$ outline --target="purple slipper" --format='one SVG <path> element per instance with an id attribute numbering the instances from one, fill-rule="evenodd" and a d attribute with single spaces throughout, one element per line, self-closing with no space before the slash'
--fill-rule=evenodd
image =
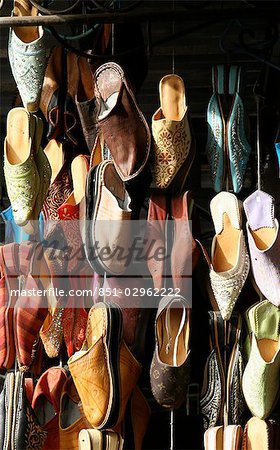
<path id="1" fill-rule="evenodd" d="M 260 290 L 267 300 L 279 307 L 280 305 L 280 245 L 279 224 L 274 215 L 274 205 L 275 201 L 273 197 L 263 191 L 257 190 L 246 199 L 244 203 L 244 208 L 247 218 L 247 229 L 252 271 L 257 285 Z"/>

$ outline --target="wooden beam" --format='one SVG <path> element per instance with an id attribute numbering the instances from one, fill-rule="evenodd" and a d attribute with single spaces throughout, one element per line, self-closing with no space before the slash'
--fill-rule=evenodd
<path id="1" fill-rule="evenodd" d="M 155 22 L 184 22 L 189 24 L 207 19 L 224 20 L 232 18 L 244 19 L 247 18 L 271 18 L 279 22 L 280 14 L 280 7 L 254 8 L 218 9 L 204 9 L 200 11 L 192 11 L 185 9 L 177 9 L 173 11 L 164 7 L 159 9 L 142 8 L 138 10 L 125 13 L 101 13 L 54 15 L 30 17 L 31 16 L 19 17 L 0 17 L 0 28 L 6 27 L 44 25 L 86 24 L 111 23 L 144 22 L 148 21 Z"/>

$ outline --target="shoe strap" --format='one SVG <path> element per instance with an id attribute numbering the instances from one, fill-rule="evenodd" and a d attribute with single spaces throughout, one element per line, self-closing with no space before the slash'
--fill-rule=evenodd
<path id="1" fill-rule="evenodd" d="M 212 79 L 213 93 L 216 94 L 225 94 L 225 66 L 223 65 L 212 66 Z"/>
<path id="2" fill-rule="evenodd" d="M 229 70 L 229 77 L 228 92 L 230 95 L 234 95 L 235 93 L 239 94 L 240 92 L 240 87 L 241 71 L 241 67 L 236 65 L 232 65 Z"/>
<path id="3" fill-rule="evenodd" d="M 177 335 L 176 335 L 174 343 L 173 358 L 173 365 L 177 367 L 177 354 L 179 338 L 184 327 L 185 322 L 186 318 L 186 308 L 183 304 L 182 306 L 182 310 L 183 310 L 181 319 Z M 172 336 L 170 332 L 171 326 L 170 316 L 170 312 L 173 303 L 178 303 L 178 299 L 176 297 L 175 299 L 171 301 L 166 310 L 165 319 L 165 327 L 167 334 L 168 338 L 168 342 L 166 348 L 166 353 L 169 353 L 169 349 L 171 345 L 172 340 Z"/>

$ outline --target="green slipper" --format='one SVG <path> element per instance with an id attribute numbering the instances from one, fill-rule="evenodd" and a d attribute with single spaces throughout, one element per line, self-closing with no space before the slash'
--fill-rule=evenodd
<path id="1" fill-rule="evenodd" d="M 7 134 L 4 146 L 4 171 L 8 196 L 10 200 L 12 207 L 15 223 L 20 226 L 25 225 L 32 215 L 35 203 L 37 198 L 39 186 L 39 176 L 34 157 L 35 148 L 34 143 L 36 124 L 35 118 L 23 108 L 14 108 L 8 113 L 7 120 Z"/>
<path id="2" fill-rule="evenodd" d="M 253 415 L 263 419 L 269 416 L 277 402 L 280 385 L 280 343 L 279 339 L 280 321 L 280 309 L 266 300 L 256 304 L 247 311 L 246 316 L 248 326 L 250 334 L 250 352 L 248 362 L 245 368 L 242 381 L 244 397 L 249 408 Z"/>

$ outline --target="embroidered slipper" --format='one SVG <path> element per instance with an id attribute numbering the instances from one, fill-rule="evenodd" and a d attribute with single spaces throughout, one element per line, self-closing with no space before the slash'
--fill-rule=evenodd
<path id="1" fill-rule="evenodd" d="M 24 105 L 28 111 L 32 113 L 36 112 L 39 108 L 40 99 L 47 60 L 43 26 L 27 27 L 22 27 L 16 27 L 10 30 L 8 48 L 9 59 L 13 75 L 15 80 Z M 27 16 L 38 16 L 38 10 L 32 6 L 29 0 L 14 0 L 14 4 L 13 15 L 18 17 Z"/>
<path id="2" fill-rule="evenodd" d="M 66 383 L 68 374 L 65 369 L 58 367 L 51 367 L 42 374 L 37 383 L 32 398 L 32 406 L 38 421 L 42 427 L 42 429 L 47 433 L 47 437 L 43 449 L 59 449 L 59 422 L 60 400 L 65 383 Z"/>
<path id="3" fill-rule="evenodd" d="M 5 140 L 5 148 L 4 171 L 8 195 L 12 206 L 14 218 L 17 225 L 23 226 L 31 218 L 38 194 L 39 188 L 39 176 L 35 160 L 35 141 L 36 119 L 23 108 L 14 108 L 8 113 L 7 120 L 7 136 Z"/>
<path id="4" fill-rule="evenodd" d="M 31 234 L 39 234 L 40 223 L 38 222 L 40 214 L 42 210 L 44 201 L 46 197 L 50 185 L 51 177 L 51 167 L 47 157 L 41 146 L 41 142 L 43 133 L 43 122 L 39 117 L 35 116 L 36 122 L 36 127 L 34 143 L 34 160 L 36 164 L 39 176 L 39 186 L 38 193 L 35 204 L 33 212 L 31 216 L 31 220 L 24 226 L 24 232 Z"/>
<path id="5" fill-rule="evenodd" d="M 75 271 L 80 265 L 85 263 L 83 244 L 81 233 L 84 233 L 84 229 L 85 225 L 82 219 L 82 215 L 85 208 L 85 196 L 87 177 L 89 169 L 89 164 L 88 157 L 84 155 L 79 155 L 74 158 L 71 164 L 71 174 L 73 182 L 73 190 L 63 204 L 57 210 L 61 225 L 67 244 L 68 250 L 67 252 L 68 266 L 67 270 L 69 274 L 74 274 Z"/>
<path id="6" fill-rule="evenodd" d="M 162 78 L 159 85 L 160 99 L 161 106 L 152 117 L 152 132 L 154 140 L 153 155 L 153 180 L 156 188 L 164 189 L 169 188 L 174 192 L 181 192 L 193 162 L 195 153 L 195 142 L 191 132 L 188 109 L 186 104 L 185 87 L 184 82 L 181 77 L 173 74 Z"/>
<path id="7" fill-rule="evenodd" d="M 212 258 L 212 263 L 210 267 L 210 281 L 215 298 L 224 320 L 228 320 L 230 317 L 237 300 L 249 273 L 250 262 L 246 246 L 245 239 L 241 226 L 241 210 L 240 203 L 234 194 L 226 192 L 221 192 L 211 200 L 210 207 L 216 233 L 213 239 L 211 252 Z"/>

